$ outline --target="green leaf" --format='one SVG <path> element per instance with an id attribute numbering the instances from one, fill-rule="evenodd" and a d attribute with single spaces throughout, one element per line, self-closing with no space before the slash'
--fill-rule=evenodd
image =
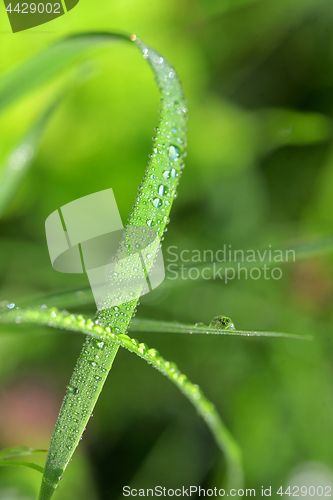
<path id="1" fill-rule="evenodd" d="M 183 324 L 176 322 L 165 322 L 156 320 L 142 319 L 137 318 L 132 321 L 130 329 L 132 331 L 158 332 L 177 333 L 200 334 L 214 334 L 221 335 L 240 336 L 263 337 L 281 337 L 305 340 L 312 340 L 312 336 L 305 336 L 288 333 L 259 331 L 245 331 L 228 329 L 214 328 L 203 325 L 195 325 Z"/>
<path id="2" fill-rule="evenodd" d="M 19 323 L 17 324 L 26 323 L 38 324 L 57 328 L 64 328 L 78 332 L 83 332 L 95 337 L 100 337 L 99 328 L 91 318 L 60 311 L 53 306 L 52 308 L 24 309 L 3 312 L 0 316 L 0 324 Z M 246 331 L 229 329 L 215 328 L 201 324 L 192 325 L 166 321 L 134 318 L 129 327 L 130 331 L 143 332 L 170 333 L 197 334 L 209 334 L 235 336 L 260 337 L 280 337 L 301 340 L 313 340 L 312 335 L 301 335 L 281 332 L 261 331 Z"/>

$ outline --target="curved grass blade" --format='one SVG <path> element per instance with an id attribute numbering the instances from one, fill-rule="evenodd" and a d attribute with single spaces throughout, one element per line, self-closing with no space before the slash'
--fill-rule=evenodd
<path id="1" fill-rule="evenodd" d="M 20 446 L 22 447 L 17 447 L 6 449 L 0 450 L 0 460 L 2 461 L 24 456 L 28 456 L 39 453 L 44 453 L 48 451 L 46 450 L 28 448 L 30 447 Z"/>
<path id="2" fill-rule="evenodd" d="M 0 466 L 22 466 L 36 470 L 42 473 L 43 475 L 44 469 L 44 468 L 36 464 L 28 462 L 18 461 L 14 461 L 6 460 L 4 461 L 0 461 Z"/>
<path id="3" fill-rule="evenodd" d="M 111 341 L 117 347 L 121 346 L 136 354 L 170 379 L 191 402 L 209 427 L 218 446 L 224 453 L 228 468 L 228 487 L 240 487 L 243 483 L 243 476 L 240 451 L 237 444 L 220 418 L 214 406 L 204 395 L 199 386 L 191 383 L 184 374 L 180 372 L 175 364 L 166 360 L 154 349 L 150 349 L 147 345 L 129 337 L 128 335 L 114 332 L 111 328 L 98 325 L 91 319 L 85 319 L 82 315 L 65 314 L 54 308 L 50 309 L 28 310 L 23 311 L 19 310 L 4 314 L 0 319 L 0 322 L 14 322 L 15 318 L 19 318 L 19 323 L 30 323 L 84 333 L 90 336 L 90 346 L 94 347 L 96 357 L 90 358 L 89 377 L 99 377 L 100 372 L 97 362 L 96 356 L 98 356 L 98 362 L 103 364 L 106 360 L 105 355 L 105 345 Z M 76 415 L 74 412 L 66 427 L 61 431 L 72 435 L 77 429 Z M 77 386 L 70 385 L 69 390 L 72 399 L 80 400 L 84 404 L 83 396 Z M 87 384 L 89 389 L 89 380 L 85 379 Z M 61 475 L 61 469 L 56 472 Z"/>
<path id="4" fill-rule="evenodd" d="M 169 215 L 181 173 L 186 137 L 186 106 L 181 85 L 174 69 L 162 56 L 144 44 L 135 35 L 129 38 L 135 43 L 152 68 L 161 94 L 159 127 L 154 141 L 153 152 L 141 187 L 127 226 L 154 227 L 160 241 L 169 219 Z M 108 339 L 98 342 L 88 337 L 78 360 L 65 396 L 51 440 L 49 452 L 45 467 L 39 500 L 49 500 L 52 496 L 78 444 L 92 412 L 120 345 Z M 131 301 L 113 308 L 106 302 L 96 317 L 96 322 L 113 328 L 117 333 L 125 333 L 137 306 L 141 291 L 139 288 Z M 152 249 L 151 260 L 153 264 L 157 247 Z"/>

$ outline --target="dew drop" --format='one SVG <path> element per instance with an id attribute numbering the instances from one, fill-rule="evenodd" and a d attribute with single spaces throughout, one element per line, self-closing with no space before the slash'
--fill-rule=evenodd
<path id="1" fill-rule="evenodd" d="M 163 196 L 165 195 L 167 190 L 166 185 L 165 187 L 162 183 L 160 186 L 159 184 L 158 191 L 159 196 Z"/>
<path id="2" fill-rule="evenodd" d="M 178 381 L 180 385 L 184 386 L 186 384 L 187 380 L 187 376 L 183 374 L 182 374 L 178 377 Z"/>
<path id="3" fill-rule="evenodd" d="M 162 200 L 161 202 L 160 198 L 155 198 L 153 201 L 153 205 L 155 208 L 159 208 L 162 204 Z"/>
<path id="4" fill-rule="evenodd" d="M 153 59 L 155 63 L 160 64 L 162 64 L 164 61 L 163 57 L 159 56 L 156 53 L 154 56 L 154 59 Z"/>
<path id="5" fill-rule="evenodd" d="M 147 225 L 150 227 L 151 227 L 153 223 L 152 219 L 148 219 L 147 221 Z"/>
<path id="6" fill-rule="evenodd" d="M 7 305 L 7 308 L 10 309 L 14 309 L 15 307 L 15 303 L 11 303 Z"/>
<path id="7" fill-rule="evenodd" d="M 79 389 L 75 387 L 71 386 L 68 387 L 68 392 L 72 394 L 77 395 L 79 393 Z"/>
<path id="8" fill-rule="evenodd" d="M 167 170 L 163 172 L 162 175 L 162 176 L 164 180 L 168 180 L 170 176 L 170 171 Z"/>
<path id="9" fill-rule="evenodd" d="M 210 328 L 213 328 L 227 330 L 232 330 L 234 329 L 234 325 L 231 319 L 228 317 L 221 315 L 212 319 L 212 320 L 209 325 Z"/>
<path id="10" fill-rule="evenodd" d="M 142 52 L 143 52 L 143 56 L 146 60 L 148 58 L 149 52 L 147 48 L 144 48 Z"/>
<path id="11" fill-rule="evenodd" d="M 168 153 L 170 161 L 176 161 L 179 157 L 179 149 L 176 147 L 172 145 L 169 148 L 169 153 Z"/>
<path id="12" fill-rule="evenodd" d="M 159 352 L 156 349 L 152 348 L 148 350 L 148 354 L 153 357 L 157 357 L 159 356 Z"/>
<path id="13" fill-rule="evenodd" d="M 172 168 L 170 174 L 171 172 L 171 176 L 174 180 L 176 178 L 177 174 L 177 173 L 176 169 Z"/>
<path id="14" fill-rule="evenodd" d="M 139 352 L 143 355 L 148 353 L 148 349 L 149 350 L 147 345 L 143 343 L 140 343 L 138 349 Z"/>

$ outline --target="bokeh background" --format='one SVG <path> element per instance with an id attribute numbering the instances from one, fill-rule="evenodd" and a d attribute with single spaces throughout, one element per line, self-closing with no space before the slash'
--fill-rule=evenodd
<path id="1" fill-rule="evenodd" d="M 64 17 L 30 30 L 13 35 L 3 6 L 0 10 L 0 76 L 8 73 L 55 41 L 71 33 L 87 31 L 132 31 L 171 60 L 180 76 L 188 102 L 188 156 L 163 245 L 192 250 L 221 249 L 225 243 L 236 249 L 294 248 L 298 244 L 326 239 L 332 234 L 333 210 L 333 160 L 332 137 L 333 77 L 333 12 L 329 0 L 114 0 L 82 1 Z M 321 254 L 283 266 L 282 280 L 234 280 L 230 282 L 195 280 L 169 280 L 141 302 L 137 317 L 207 323 L 220 313 L 231 317 L 238 329 L 271 330 L 313 335 L 313 342 L 271 338 L 241 338 L 142 332 L 138 337 L 173 362 L 211 399 L 242 449 L 247 488 L 272 487 L 272 498 L 280 486 L 286 487 L 300 473 L 302 482 L 333 484 L 333 408 L 332 335 L 333 261 L 327 245 Z M 80 286 L 83 292 L 67 310 L 94 313 L 94 304 L 85 301 L 86 276 L 60 274 L 51 269 L 43 226 L 47 216 L 62 205 L 86 195 L 112 186 L 124 224 L 133 203 L 151 151 L 151 139 L 158 121 L 158 94 L 149 66 L 132 45 L 119 43 L 94 49 L 81 62 L 7 109 L 0 117 L 0 168 L 5 168 L 6 159 L 55 95 L 64 95 L 45 129 L 38 153 L 29 172 L 0 218 L 0 300 L 21 305 L 43 294 Z M 188 402 L 168 380 L 129 352 L 121 350 L 118 354 L 89 426 L 56 494 L 57 499 L 105 500 L 121 498 L 123 485 L 145 488 L 159 484 L 171 488 L 193 485 L 222 487 L 225 476 L 225 462 L 205 425 Z M 47 448 L 56 417 L 83 340 L 81 335 L 22 325 L 0 326 L 0 448 L 23 445 Z M 36 497 L 41 477 L 36 471 L 7 467 L 0 471 L 0 500 L 29 500 Z"/>

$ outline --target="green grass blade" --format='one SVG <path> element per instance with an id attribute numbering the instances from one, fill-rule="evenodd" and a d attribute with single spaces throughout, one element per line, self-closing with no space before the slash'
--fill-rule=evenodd
<path id="1" fill-rule="evenodd" d="M 149 332 L 185 333 L 192 334 L 211 334 L 235 336 L 268 337 L 280 337 L 307 340 L 312 340 L 312 336 L 305 336 L 287 333 L 277 332 L 255 331 L 246 331 L 227 329 L 212 328 L 212 327 L 201 325 L 199 326 L 195 325 L 183 324 L 176 322 L 168 322 L 145 319 L 134 319 L 131 324 L 130 331 Z"/>
<path id="2" fill-rule="evenodd" d="M 56 429 L 60 433 L 66 433 L 66 440 L 71 437 L 75 438 L 78 430 L 77 413 L 77 405 L 83 405 L 84 410 L 88 411 L 84 393 L 80 392 L 83 384 L 87 384 L 86 388 L 91 396 L 92 379 L 100 378 L 100 371 L 96 362 L 98 357 L 98 364 L 102 365 L 106 363 L 110 354 L 110 346 L 117 347 L 121 346 L 136 354 L 170 379 L 191 402 L 209 427 L 218 446 L 224 453 L 228 467 L 228 487 L 240 487 L 243 483 L 243 475 L 241 461 L 241 454 L 237 444 L 221 420 L 214 406 L 203 394 L 199 386 L 191 383 L 184 374 L 180 372 L 175 364 L 167 361 L 154 349 L 149 349 L 147 345 L 129 337 L 128 335 L 114 332 L 111 328 L 98 325 L 91 319 L 85 319 L 82 315 L 65 314 L 53 308 L 36 310 L 14 311 L 0 316 L 0 322 L 14 322 L 15 318 L 19 318 L 19 323 L 31 323 L 88 334 L 85 346 L 85 354 L 87 349 L 91 357 L 80 358 L 80 378 L 70 384 L 65 409 L 63 405 L 62 410 L 68 418 L 66 426 L 59 425 Z M 62 471 L 60 467 L 53 470 L 52 480 L 59 481 Z M 52 493 L 52 484 L 45 482 L 44 490 L 46 495 Z"/>
<path id="3" fill-rule="evenodd" d="M 44 471 L 43 467 L 33 463 L 20 461 L 14 461 L 7 460 L 3 461 L 0 461 L 0 466 L 22 466 L 36 470 L 42 473 L 44 472 Z"/>
<path id="4" fill-rule="evenodd" d="M 159 128 L 154 141 L 153 152 L 141 187 L 127 226 L 154 227 L 160 240 L 169 220 L 169 215 L 182 169 L 182 161 L 186 138 L 186 106 L 181 85 L 173 68 L 164 58 L 135 37 L 131 37 L 153 69 L 161 95 Z M 84 345 L 68 387 L 52 437 L 44 472 L 39 500 L 50 500 L 66 467 L 78 444 L 89 419 L 120 345 L 108 339 L 99 342 L 88 337 Z M 112 307 L 106 302 L 103 309 L 96 315 L 96 322 L 107 326 L 111 325 L 115 331 L 125 333 L 136 309 L 141 290 L 138 290 L 133 300 L 117 307 Z M 151 263 L 154 259 L 157 247 L 152 250 Z M 163 184 L 163 194 L 159 193 Z"/>
<path id="5" fill-rule="evenodd" d="M 38 453 L 44 453 L 48 451 L 46 450 L 28 448 L 30 447 L 20 446 L 22 447 L 17 447 L 6 449 L 0 450 L 0 459 L 1 461 L 24 456 L 29 456 Z"/>
<path id="6" fill-rule="evenodd" d="M 277 337 L 300 340 L 313 340 L 312 335 L 302 335 L 282 332 L 262 331 L 249 331 L 215 328 L 203 325 L 195 325 L 164 321 L 135 318 L 131 322 L 129 328 L 131 332 L 177 333 L 188 334 L 206 334 L 235 336 L 258 337 Z M 94 336 L 98 335 L 99 326 L 90 318 L 80 315 L 76 316 L 65 311 L 61 313 L 56 307 L 39 309 L 21 309 L 9 312 L 5 311 L 0 317 L 0 324 L 19 323 L 33 323 L 44 324 L 48 326 L 61 327 L 63 321 L 68 325 L 72 323 L 73 318 L 77 318 L 77 320 L 82 322 L 82 326 L 91 325 L 96 327 L 96 331 L 90 327 L 89 334 Z M 79 328 L 73 331 L 81 331 Z"/>

